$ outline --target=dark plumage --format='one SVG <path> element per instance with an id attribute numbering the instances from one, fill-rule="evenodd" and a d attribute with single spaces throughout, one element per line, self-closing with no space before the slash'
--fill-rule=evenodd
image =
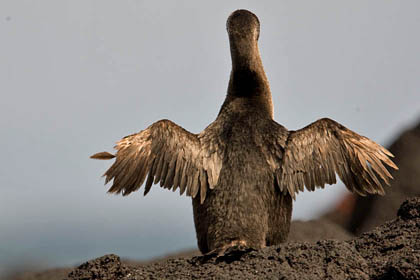
<path id="1" fill-rule="evenodd" d="M 139 189 L 146 179 L 144 194 L 148 193 L 152 185 L 159 182 L 162 187 L 174 190 L 178 188 L 193 198 L 194 219 L 199 247 L 202 253 L 223 252 L 226 248 L 238 245 L 259 248 L 285 241 L 288 235 L 292 209 L 292 198 L 305 187 L 310 191 L 335 183 L 337 173 L 350 191 L 363 195 L 370 194 L 384 194 L 382 182 L 389 184 L 390 174 L 384 165 L 398 169 L 389 158 L 392 154 L 379 145 L 365 137 L 359 135 L 330 119 L 321 119 L 298 131 L 289 131 L 273 120 L 273 106 L 268 81 L 264 72 L 257 44 L 259 36 L 259 21 L 255 15 L 245 10 L 238 10 L 231 14 L 227 22 L 227 29 L 231 46 L 232 68 L 226 99 L 215 121 L 199 134 L 193 134 L 168 120 L 158 121 L 143 131 L 126 137 L 117 143 L 116 160 L 106 172 L 106 183 L 114 180 L 109 192 L 127 195 Z M 112 159 L 112 154 L 104 152 L 91 156 L 98 159 Z"/>

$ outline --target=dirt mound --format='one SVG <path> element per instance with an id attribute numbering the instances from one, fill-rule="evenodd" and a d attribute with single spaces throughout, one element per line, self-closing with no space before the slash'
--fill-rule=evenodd
<path id="1" fill-rule="evenodd" d="M 129 270 L 126 266 L 122 264 L 119 256 L 112 254 L 110 254 L 84 263 L 74 270 L 67 275 L 71 279 L 90 279 L 113 280 L 124 279 L 125 276 L 129 275 Z"/>
<path id="2" fill-rule="evenodd" d="M 107 255 L 101 258 L 93 260 L 85 264 L 85 266 L 74 271 L 74 268 L 58 268 L 46 270 L 22 272 L 18 270 L 13 273 L 9 273 L 6 278 L 12 280 L 60 280 L 65 279 L 69 272 L 73 271 L 70 277 L 77 279 L 89 279 L 102 276 L 96 272 L 105 272 L 104 276 L 116 274 L 111 272 L 113 268 L 121 266 L 119 257 L 115 255 Z M 355 236 L 347 232 L 340 226 L 327 219 L 317 219 L 308 221 L 293 221 L 291 225 L 291 230 L 289 236 L 289 242 L 315 242 L 322 239 L 349 240 Z M 121 262 L 124 267 L 136 267 L 149 265 L 166 261 L 167 259 L 182 258 L 191 258 L 202 254 L 197 249 L 193 249 L 148 260 L 142 261 L 127 259 L 122 259 Z M 122 277 L 122 275 L 117 276 L 115 277 Z"/>
<path id="3" fill-rule="evenodd" d="M 400 208 L 396 219 L 385 224 L 350 241 L 325 240 L 314 243 L 297 243 L 293 242 L 256 251 L 239 249 L 220 257 L 202 257 L 170 259 L 163 262 L 132 267 L 123 265 L 116 255 L 107 255 L 83 264 L 69 274 L 69 278 L 74 280 L 89 279 L 179 279 L 191 278 L 206 279 L 322 279 L 420 279 L 420 196 L 404 202 Z"/>

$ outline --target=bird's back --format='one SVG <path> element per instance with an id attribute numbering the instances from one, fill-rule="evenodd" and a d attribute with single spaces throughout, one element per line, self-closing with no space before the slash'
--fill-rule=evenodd
<path id="1" fill-rule="evenodd" d="M 198 242 L 201 250 L 207 251 L 212 248 L 216 248 L 221 245 L 213 243 L 222 240 L 230 239 L 247 240 L 252 243 L 252 247 L 261 247 L 267 244 L 267 234 L 272 226 L 269 221 L 274 219 L 270 215 L 281 207 L 281 195 L 276 187 L 275 176 L 269 164 L 271 156 L 270 143 L 279 140 L 271 139 L 274 122 L 270 119 L 253 112 L 230 111 L 229 113 L 219 115 L 216 121 L 207 128 L 203 133 L 210 133 L 211 137 L 223 152 L 222 165 L 218 182 L 215 188 L 209 192 L 204 204 L 200 204 L 198 200 L 193 200 L 194 216 L 197 229 Z M 287 136 L 287 130 L 283 128 L 285 139 Z"/>

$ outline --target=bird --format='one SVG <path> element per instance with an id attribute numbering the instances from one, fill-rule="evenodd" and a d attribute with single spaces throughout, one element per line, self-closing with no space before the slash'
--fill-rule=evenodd
<path id="1" fill-rule="evenodd" d="M 90 158 L 107 160 L 116 158 L 105 174 L 105 184 L 113 180 L 108 192 L 125 196 L 139 189 L 144 184 L 144 196 L 148 193 L 153 185 L 159 183 L 163 188 L 184 193 L 192 198 L 193 214 L 198 246 L 202 254 L 222 254 L 232 248 L 243 247 L 257 249 L 286 242 L 289 231 L 293 204 L 298 192 L 311 191 L 336 183 L 336 174 L 351 192 L 364 196 L 368 194 L 384 195 L 383 184 L 389 185 L 392 177 L 387 168 L 399 169 L 390 159 L 394 156 L 386 149 L 373 141 L 350 130 L 332 119 L 322 118 L 299 130 L 289 130 L 274 120 L 272 97 L 267 77 L 264 70 L 258 46 L 260 31 L 260 22 L 256 15 L 249 11 L 241 9 L 233 12 L 228 18 L 226 25 L 229 40 L 232 65 L 226 97 L 215 120 L 200 133 L 194 134 L 167 119 L 157 121 L 144 130 L 121 139 L 115 146 L 116 154 L 105 152 L 95 154 Z"/>

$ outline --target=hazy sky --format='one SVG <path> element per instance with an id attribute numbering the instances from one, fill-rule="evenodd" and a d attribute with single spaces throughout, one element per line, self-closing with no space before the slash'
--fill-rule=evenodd
<path id="1" fill-rule="evenodd" d="M 224 99 L 230 70 L 230 58 L 225 22 L 229 14 L 236 9 L 245 8 L 254 12 L 261 21 L 260 51 L 271 86 L 275 108 L 275 119 L 290 129 L 298 129 L 322 117 L 329 117 L 382 144 L 390 143 L 397 133 L 420 117 L 420 13 L 420 0 L 300 1 L 85 1 L 31 1 L 1 0 L 0 5 L 0 118 L 2 157 L 0 164 L 0 267 L 19 259 L 39 259 L 54 265 L 71 264 L 108 253 L 135 258 L 145 258 L 196 246 L 190 199 L 155 187 L 145 199 L 140 192 L 126 197 L 107 195 L 101 176 L 111 163 L 89 160 L 91 153 L 112 149 L 115 142 L 124 136 L 143 129 L 159 119 L 169 118 L 195 134 L 214 120 Z M 333 204 L 336 197 L 345 191 L 343 186 L 337 185 L 318 192 L 300 194 L 294 206 L 294 218 L 311 218 Z"/>

